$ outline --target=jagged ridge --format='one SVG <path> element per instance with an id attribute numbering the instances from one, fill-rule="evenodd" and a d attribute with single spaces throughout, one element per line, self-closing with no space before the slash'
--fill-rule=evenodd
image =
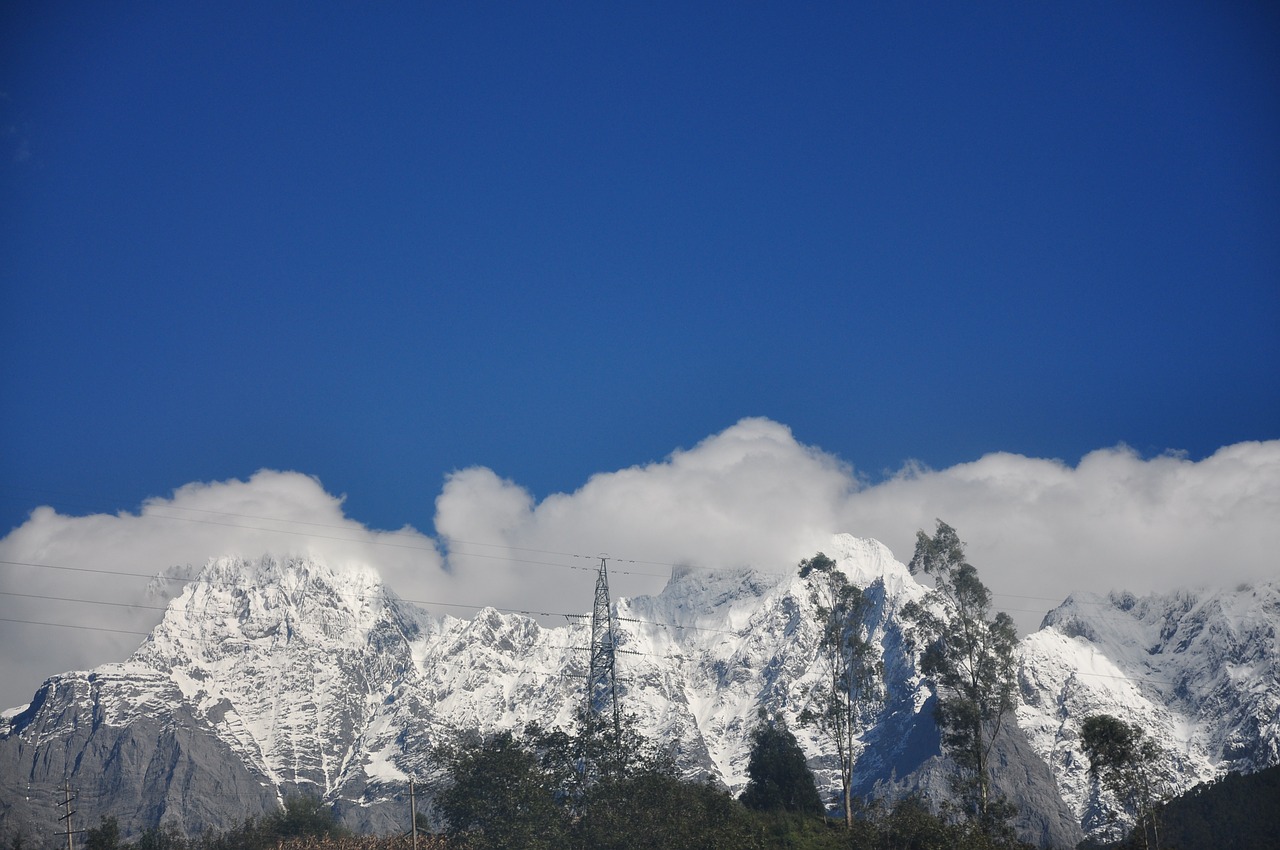
<path id="1" fill-rule="evenodd" d="M 80 756 L 134 731 L 182 730 L 204 761 L 224 759 L 220 783 L 247 798 L 200 809 L 194 800 L 218 798 L 198 777 L 130 791 L 137 804 L 113 812 L 133 829 L 178 816 L 183 827 L 220 826 L 299 788 L 311 788 L 337 803 L 346 822 L 359 829 L 398 830 L 404 817 L 395 801 L 409 775 L 431 782 L 433 746 L 466 728 L 488 732 L 539 723 L 567 724 L 580 701 L 588 638 L 584 627 L 545 628 L 532 619 L 485 609 L 471 619 L 431 618 L 384 587 L 373 569 L 334 570 L 309 558 L 215 560 L 170 605 L 161 623 L 126 664 L 100 667 L 88 689 L 84 673 L 53 677 L 28 708 L 0 724 L 0 767 L 5 775 L 61 783 L 64 765 L 90 793 L 117 800 L 130 779 L 94 766 L 123 763 Z M 1023 646 L 1021 729 L 1001 744 L 1025 808 L 1022 833 L 1045 845 L 1075 843 L 1074 818 L 1098 828 L 1074 729 L 1086 712 L 1105 710 L 1168 732 L 1170 788 L 1184 788 L 1228 765 L 1258 767 L 1276 763 L 1276 589 L 1268 586 L 1225 595 L 1067 600 Z M 626 703 L 647 733 L 671 745 L 684 771 L 742 788 L 750 734 L 759 707 L 766 706 L 795 728 L 822 785 L 837 784 L 827 743 L 795 720 L 822 674 L 815 664 L 817 635 L 806 587 L 796 573 L 680 571 L 658 596 L 618 600 L 621 630 L 619 664 Z M 866 624 L 886 666 L 888 686 L 877 724 L 866 731 L 856 780 L 865 792 L 888 793 L 919 786 L 946 793 L 928 706 L 929 691 L 900 635 L 896 611 L 925 591 L 880 543 L 839 534 L 827 551 L 874 602 Z M 1223 666 L 1219 676 L 1196 676 L 1194 663 L 1175 669 L 1174 657 Z M 1184 683 L 1160 689 L 1137 677 L 1174 679 Z M 7 829 L 24 816 L 11 808 L 2 814 Z"/>

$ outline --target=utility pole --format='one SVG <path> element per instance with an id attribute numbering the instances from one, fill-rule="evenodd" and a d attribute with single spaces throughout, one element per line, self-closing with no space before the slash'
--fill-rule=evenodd
<path id="1" fill-rule="evenodd" d="M 69 782 L 66 782 L 63 789 L 64 793 L 64 801 L 65 813 L 57 820 L 66 822 L 66 831 L 54 834 L 60 836 L 65 834 L 67 842 L 67 850 L 74 850 L 73 841 L 73 835 L 86 831 L 84 830 L 73 830 L 71 818 L 76 812 L 71 809 L 71 803 L 78 797 L 78 793 L 73 793 L 70 788 Z"/>
<path id="2" fill-rule="evenodd" d="M 598 720 L 611 711 L 616 734 L 620 729 L 620 712 L 615 673 L 616 630 L 611 609 L 607 570 L 607 557 L 601 556 L 596 584 L 591 627 L 591 646 L 587 693 L 587 712 Z"/>
<path id="3" fill-rule="evenodd" d="M 418 850 L 418 828 L 416 816 L 416 796 L 414 780 L 411 776 L 409 779 L 409 791 L 411 816 L 412 850 Z"/>

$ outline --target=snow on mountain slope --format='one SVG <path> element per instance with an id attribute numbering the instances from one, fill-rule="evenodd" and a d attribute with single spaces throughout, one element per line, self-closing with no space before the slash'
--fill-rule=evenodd
<path id="1" fill-rule="evenodd" d="M 830 745 L 797 719 L 826 676 L 816 663 L 818 634 L 807 585 L 794 570 L 786 573 L 678 571 L 660 595 L 626 601 L 619 615 L 644 621 L 636 625 L 623 620 L 621 648 L 639 647 L 642 656 L 619 656 L 623 673 L 646 673 L 638 682 L 652 682 L 663 666 L 674 674 L 669 688 L 628 686 L 629 705 L 647 706 L 640 718 L 652 717 L 654 731 L 669 737 L 677 728 L 696 732 L 710 759 L 709 773 L 736 791 L 745 786 L 751 732 L 762 706 L 787 722 L 796 733 L 828 786 L 837 780 Z M 839 534 L 826 550 L 855 584 L 866 587 L 873 604 L 866 623 L 869 637 L 890 672 L 887 701 L 891 710 L 917 714 L 928 695 L 914 664 L 907 662 L 894 615 L 901 606 L 925 592 L 880 543 Z M 682 627 L 658 631 L 644 622 L 673 623 Z"/>
<path id="2" fill-rule="evenodd" d="M 222 559 L 214 562 L 169 605 L 163 619 L 130 660 L 168 675 L 187 701 L 248 764 L 279 785 L 312 785 L 323 795 L 335 792 L 352 757 L 356 730 L 364 728 L 376 705 L 396 681 L 416 674 L 411 646 L 429 626 L 429 620 L 394 597 L 370 568 L 337 572 L 308 559 L 277 560 L 269 556 L 257 561 Z"/>
<path id="3" fill-rule="evenodd" d="M 1023 639 L 1019 720 L 1037 752 L 1052 766 L 1065 800 L 1081 819 L 1086 831 L 1106 832 L 1107 823 L 1087 774 L 1089 764 L 1080 747 L 1079 726 L 1088 715 L 1106 713 L 1139 725 L 1160 745 L 1162 791 L 1173 794 L 1229 770 L 1249 772 L 1280 763 L 1280 581 L 1225 592 L 1183 591 L 1138 599 L 1129 594 L 1076 594 L 1046 616 L 1041 630 Z"/>
<path id="4" fill-rule="evenodd" d="M 53 788 L 69 776 L 105 799 L 132 801 L 113 810 L 127 829 L 176 818 L 185 826 L 219 825 L 245 816 L 240 797 L 268 806 L 284 794 L 310 788 L 335 802 L 349 826 L 385 832 L 403 827 L 400 799 L 409 775 L 429 784 L 439 774 L 434 749 L 467 729 L 487 733 L 527 724 L 568 725 L 583 698 L 589 636 L 585 618 L 550 627 L 523 616 L 483 609 L 470 619 L 434 618 L 397 598 L 370 568 L 333 569 L 310 558 L 213 560 L 170 604 L 163 620 L 127 663 L 51 678 L 24 711 L 0 716 L 0 770 Z M 1232 594 L 1102 599 L 1074 597 L 1046 618 L 1045 629 L 1023 640 L 1021 725 L 1032 745 L 1010 738 L 1003 752 L 1016 765 L 1008 793 L 1028 792 L 1022 803 L 1050 813 L 1022 826 L 1043 844 L 1073 844 L 1080 832 L 1058 800 L 1058 789 L 1087 824 L 1094 811 L 1075 729 L 1085 714 L 1106 710 L 1157 731 L 1169 754 L 1170 786 L 1184 787 L 1229 765 L 1259 767 L 1277 762 L 1277 588 L 1271 585 Z M 671 747 L 686 775 L 716 779 L 735 791 L 745 786 L 750 733 L 762 708 L 791 725 L 826 791 L 839 786 L 831 745 L 797 718 L 825 677 L 816 659 L 818 635 L 808 585 L 791 564 L 777 572 L 676 570 L 661 594 L 617 601 L 619 687 L 643 732 Z M 825 550 L 872 601 L 864 625 L 887 674 L 875 723 L 864 732 L 854 781 L 864 793 L 907 789 L 916 770 L 931 789 L 946 793 L 929 708 L 930 691 L 903 639 L 897 611 L 927 591 L 877 542 L 838 534 Z M 189 772 L 140 766 L 151 785 L 130 776 L 114 752 L 167 730 L 178 735 L 171 745 L 147 751 L 148 764 L 190 764 Z M 207 801 L 227 798 L 225 788 L 239 789 L 223 811 Z"/>
<path id="5" fill-rule="evenodd" d="M 380 825 L 375 809 L 400 793 L 408 775 L 431 775 L 433 747 L 463 730 L 517 729 L 529 722 L 567 726 L 581 702 L 589 638 L 584 620 L 549 629 L 526 617 L 482 609 L 473 619 L 433 618 L 394 597 L 371 569 L 334 570 L 309 558 L 215 559 L 170 604 L 161 623 L 124 666 L 116 692 L 104 684 L 107 727 L 127 727 L 130 713 L 155 708 L 160 722 L 172 722 L 172 705 L 180 704 L 238 758 L 245 768 L 284 795 L 304 786 L 367 811 L 365 825 Z M 788 573 L 678 571 L 659 596 L 617 600 L 620 689 L 644 731 L 671 746 L 686 773 L 718 779 L 735 790 L 743 787 L 749 736 L 760 706 L 768 706 L 794 725 L 810 689 L 823 678 L 813 664 L 817 636 L 807 589 L 792 568 Z M 896 654 L 887 666 L 899 673 L 894 709 L 917 714 L 926 696 L 915 667 L 903 654 L 892 612 L 922 591 L 883 545 L 842 535 L 833 540 L 830 553 L 857 583 L 869 584 L 875 607 L 867 625 Z M 8 719 L 0 737 L 22 741 L 30 775 L 42 742 L 26 740 L 36 708 Z M 804 741 L 820 773 L 832 774 L 826 743 L 803 730 Z M 66 674 L 45 684 L 56 691 L 78 674 Z M 80 714 L 101 711 L 82 701 Z"/>

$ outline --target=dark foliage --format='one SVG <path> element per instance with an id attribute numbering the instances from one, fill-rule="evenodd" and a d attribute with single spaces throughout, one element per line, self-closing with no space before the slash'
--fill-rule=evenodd
<path id="1" fill-rule="evenodd" d="M 90 828 L 85 832 L 85 850 L 116 850 L 120 844 L 120 832 L 117 819 L 113 817 L 103 817 L 98 827 Z"/>
<path id="2" fill-rule="evenodd" d="M 1280 840 L 1280 765 L 1246 775 L 1232 773 L 1212 782 L 1199 784 L 1163 806 L 1161 812 L 1161 845 L 1178 850 L 1216 850 L 1227 847 L 1237 850 L 1272 850 Z M 1080 848 L 1136 848 L 1142 845 L 1142 837 L 1136 827 L 1125 841 L 1109 845 L 1082 843 Z"/>
<path id="3" fill-rule="evenodd" d="M 452 785 L 437 798 L 438 809 L 448 822 L 448 834 L 467 847 L 516 850 L 563 847 L 569 822 L 566 811 L 557 800 L 557 774 L 544 766 L 532 749 L 507 731 L 482 742 L 459 748 L 448 756 Z"/>
<path id="4" fill-rule="evenodd" d="M 1231 846 L 1237 850 L 1258 850 L 1275 847 L 1280 840 L 1280 765 L 1252 774 L 1229 774 L 1212 783 L 1202 783 L 1164 806 L 1161 819 L 1166 846 L 1187 850 L 1222 847 L 1228 836 Z"/>
<path id="5" fill-rule="evenodd" d="M 530 812 L 509 805 L 481 828 L 452 835 L 420 836 L 418 850 L 471 850 L 478 847 L 554 846 L 574 850 L 807 850 L 1013 850 L 1028 846 L 991 839 L 969 821 L 953 821 L 934 815 L 921 800 L 907 799 L 893 807 L 859 806 L 851 829 L 821 817 L 776 810 L 754 812 L 708 784 L 682 781 L 667 773 L 644 771 L 635 775 L 611 778 L 598 784 L 579 816 L 567 818 L 549 834 L 536 834 Z M 232 830 L 187 838 L 170 829 L 148 831 L 134 845 L 116 845 L 120 848 L 164 848 L 168 850 L 412 850 L 410 835 L 369 836 L 329 833 L 285 836 L 272 831 L 287 819 L 284 814 L 257 821 L 250 819 Z M 534 754 L 520 739 L 467 747 L 501 751 L 503 757 L 487 763 L 501 772 L 511 768 L 527 779 Z M 554 784 L 549 782 L 542 790 L 552 792 Z M 97 834 L 109 838 L 109 828 Z"/>
<path id="6" fill-rule="evenodd" d="M 558 729 L 547 730 L 534 723 L 525 728 L 524 745 L 536 754 L 542 768 L 547 771 L 556 790 L 557 800 L 574 816 L 580 814 L 598 786 L 645 773 L 674 774 L 674 763 L 669 754 L 660 751 L 639 732 L 636 717 L 624 713 L 614 717 L 601 718 L 584 709 L 579 711 L 573 733 Z"/>
<path id="7" fill-rule="evenodd" d="M 180 832 L 172 824 L 165 827 L 150 829 L 142 833 L 139 837 L 131 846 L 136 850 L 188 850 L 190 844 Z M 270 846 L 268 837 L 264 836 L 255 844 L 246 843 L 231 846 L 245 847 L 249 850 L 263 850 Z"/>
<path id="8" fill-rule="evenodd" d="M 114 846 L 136 850 L 276 850 L 281 842 L 306 839 L 327 841 L 349 837 L 350 833 L 339 825 L 331 809 L 316 798 L 302 795 L 287 797 L 282 811 L 259 819 L 248 818 L 238 826 L 222 832 L 209 832 L 193 837 L 184 836 L 171 825 L 145 830 L 130 844 Z M 106 842 L 111 831 L 102 829 L 113 819 L 105 819 L 97 840 Z M 112 850 L 111 846 L 102 844 L 90 850 Z"/>
<path id="9" fill-rule="evenodd" d="M 764 723 L 753 732 L 753 743 L 747 770 L 749 781 L 740 799 L 746 807 L 756 810 L 782 810 L 795 813 L 823 814 L 824 808 L 804 755 L 793 733 L 783 723 Z"/>
<path id="10" fill-rule="evenodd" d="M 436 801 L 448 824 L 448 834 L 460 847 L 473 848 L 669 848 L 738 847 L 748 834 L 746 811 L 725 793 L 706 785 L 682 782 L 672 775 L 667 761 L 652 755 L 652 749 L 626 724 L 594 724 L 582 719 L 577 736 L 531 728 L 523 739 L 506 733 L 458 747 L 448 760 L 453 784 Z"/>
<path id="11" fill-rule="evenodd" d="M 891 847 L 903 850 L 940 850 L 945 847 L 960 850 L 1030 850 L 1030 846 L 1017 840 L 1007 828 L 992 828 L 992 824 L 970 819 L 953 820 L 932 814 L 923 800 L 915 797 L 908 797 L 880 816 L 873 818 L 875 842 L 866 847 Z"/>
<path id="12" fill-rule="evenodd" d="M 934 537 L 918 531 L 916 551 L 909 565 L 911 572 L 932 576 L 935 586 L 924 603 L 909 602 L 903 609 L 904 618 L 913 625 L 909 635 L 912 643 L 922 648 L 921 671 L 933 681 L 936 694 L 935 719 L 942 733 L 942 741 L 959 769 L 952 782 L 973 820 L 992 838 L 1006 834 L 1010 806 L 991 795 L 990 757 L 993 745 L 1002 723 L 1008 722 L 1015 704 L 1015 671 L 1016 630 L 1010 616 L 1002 611 L 991 617 L 991 594 L 978 577 L 977 570 L 964 559 L 964 546 L 954 529 L 939 519 Z"/>
<path id="13" fill-rule="evenodd" d="M 581 818 L 573 827 L 573 846 L 598 850 L 693 850 L 746 847 L 751 833 L 749 816 L 746 810 L 726 793 L 703 783 L 684 782 L 668 775 L 650 772 L 613 781 L 600 787 Z"/>
<path id="14" fill-rule="evenodd" d="M 301 795 L 289 797 L 285 801 L 283 811 L 266 817 L 263 821 L 263 828 L 266 833 L 282 838 L 307 836 L 340 835 L 346 833 L 338 824 L 332 809 L 315 797 Z"/>
<path id="15" fill-rule="evenodd" d="M 1126 723 L 1111 715 L 1100 714 L 1086 717 L 1081 726 L 1082 746 L 1090 762 L 1089 773 L 1091 779 L 1107 789 L 1122 809 L 1136 821 L 1134 839 L 1141 848 L 1160 846 L 1160 820 L 1153 785 L 1152 772 L 1160 751 L 1138 725 Z"/>

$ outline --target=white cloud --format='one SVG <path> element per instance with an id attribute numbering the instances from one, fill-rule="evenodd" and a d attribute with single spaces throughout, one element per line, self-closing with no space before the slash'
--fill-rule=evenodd
<path id="1" fill-rule="evenodd" d="M 0 540 L 0 562 L 0 578 L 0 618 L 91 626 L 95 631 L 0 622 L 0 645 L 4 646 L 4 674 L 0 689 L 0 705 L 22 704 L 46 676 L 70 669 L 81 669 L 126 657 L 142 637 L 105 630 L 146 631 L 158 622 L 165 599 L 147 596 L 148 576 L 205 564 L 212 557 L 224 555 L 255 557 L 265 552 L 315 554 L 339 566 L 355 562 L 378 564 L 386 581 L 405 594 L 440 581 L 440 560 L 431 539 L 408 528 L 399 532 L 373 532 L 343 515 L 341 498 L 328 494 L 316 479 L 297 473 L 262 471 L 245 481 L 187 484 L 168 498 L 150 498 L 136 514 L 64 516 L 45 506 L 33 511 L 28 521 Z M 93 600 L 100 604 L 81 604 L 34 597 Z"/>
<path id="2" fill-rule="evenodd" d="M 480 467 L 452 474 L 437 501 L 436 531 L 450 542 L 451 560 L 467 593 L 483 596 L 497 586 L 515 587 L 528 608 L 557 611 L 590 610 L 593 582 L 565 569 L 468 557 L 465 553 L 497 554 L 501 550 L 450 541 L 500 542 L 513 548 L 539 550 L 520 557 L 593 568 L 593 560 L 550 557 L 548 551 L 590 556 L 604 552 L 613 557 L 611 587 L 617 596 L 657 591 L 672 562 L 715 567 L 755 566 L 779 570 L 822 544 L 838 526 L 839 511 L 856 485 L 850 468 L 833 456 L 798 443 L 787 427 L 765 419 L 747 419 L 687 450 L 676 451 L 662 462 L 595 475 L 574 494 L 555 494 L 536 504 L 526 491 Z M 627 564 L 627 558 L 659 563 Z"/>
<path id="3" fill-rule="evenodd" d="M 821 547 L 836 530 L 879 538 L 905 562 L 911 557 L 916 529 L 932 530 L 935 517 L 944 518 L 967 540 L 969 559 L 1025 630 L 1069 591 L 1126 588 L 1140 592 L 1190 585 L 1228 585 L 1274 575 L 1280 537 L 1280 441 L 1232 445 L 1199 462 L 1171 455 L 1145 459 L 1124 447 L 1094 451 L 1076 464 L 998 453 L 936 472 L 910 464 L 889 480 L 866 487 L 843 460 L 798 442 L 787 427 L 765 419 L 747 419 L 659 462 L 595 475 L 577 491 L 536 501 L 524 488 L 481 467 L 449 475 L 436 503 L 435 528 L 451 555 L 444 571 L 431 539 L 410 529 L 397 533 L 371 531 L 343 514 L 341 498 L 326 493 L 317 480 L 296 473 L 260 472 L 249 480 L 186 485 L 168 499 L 150 500 L 138 515 L 66 517 L 44 507 L 0 543 L 0 559 L 149 573 L 226 554 L 312 552 L 335 564 L 372 563 L 404 598 L 549 612 L 585 612 L 591 607 L 595 554 L 609 553 L 614 595 L 658 592 L 672 563 L 785 570 Z M 0 703 L 20 704 L 45 675 L 126 656 L 138 637 L 0 623 L 7 686 Z M 0 568 L 0 590 L 143 603 L 144 579 L 10 567 Z M 158 619 L 158 611 L 118 609 L 0 596 L 0 616 L 143 629 Z M 436 613 L 468 613 L 436 604 Z"/>
<path id="4" fill-rule="evenodd" d="M 1202 585 L 1224 586 L 1275 576 L 1280 536 L 1280 441 L 1236 443 L 1198 462 L 1170 454 L 1145 460 L 1126 447 L 1092 451 L 1076 465 L 1001 453 L 939 471 L 909 469 L 892 479 L 854 494 L 845 516 L 848 526 L 883 541 L 903 558 L 910 558 L 916 528 L 932 529 L 935 516 L 954 526 L 968 544 L 967 554 L 1003 607 L 1042 610 L 1054 603 L 1017 596 L 1058 599 L 1075 590 L 1129 589 L 1139 593 Z M 1037 615 L 1018 611 L 1023 628 L 1035 628 Z"/>

